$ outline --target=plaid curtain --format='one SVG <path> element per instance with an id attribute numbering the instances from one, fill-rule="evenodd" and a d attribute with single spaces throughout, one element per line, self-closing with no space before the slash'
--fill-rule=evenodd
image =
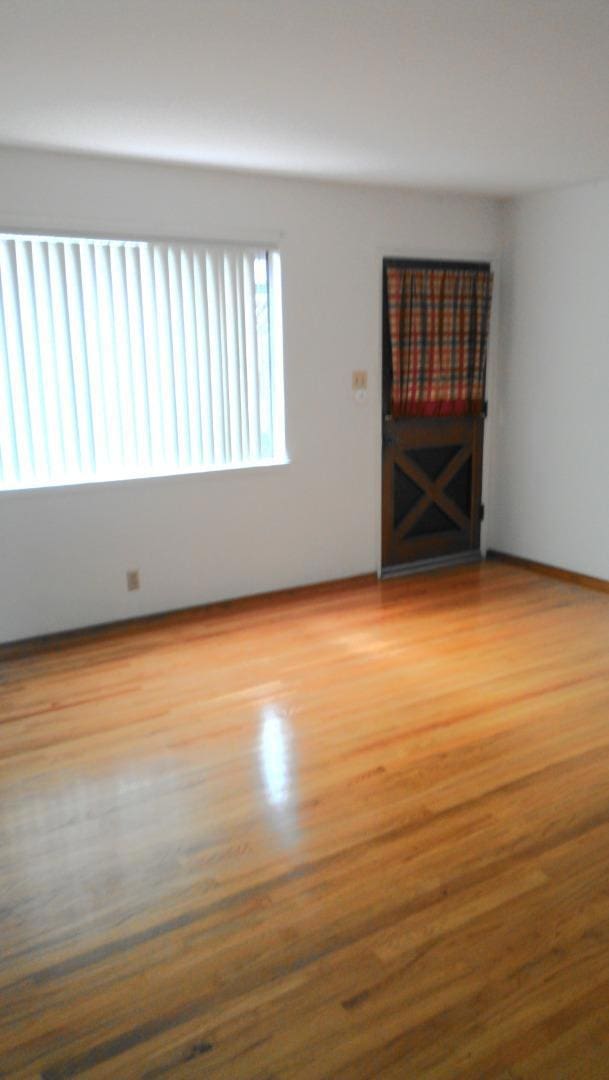
<path id="1" fill-rule="evenodd" d="M 449 416 L 480 413 L 483 405 L 487 348 L 492 288 L 492 274 L 487 269 L 415 268 L 388 266 L 386 276 L 392 375 L 391 396 L 391 411 L 394 418 L 409 416 Z"/>

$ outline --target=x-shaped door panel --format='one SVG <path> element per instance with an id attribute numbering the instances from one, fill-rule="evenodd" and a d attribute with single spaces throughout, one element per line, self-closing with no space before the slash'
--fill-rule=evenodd
<path id="1" fill-rule="evenodd" d="M 447 493 L 446 488 L 472 455 L 471 445 L 466 445 L 461 447 L 437 477 L 433 478 L 411 458 L 405 450 L 395 447 L 394 452 L 394 462 L 421 490 L 421 496 L 398 524 L 394 534 L 397 541 L 405 539 L 425 512 L 435 503 L 454 523 L 455 527 L 464 531 L 470 528 L 470 520 Z"/>

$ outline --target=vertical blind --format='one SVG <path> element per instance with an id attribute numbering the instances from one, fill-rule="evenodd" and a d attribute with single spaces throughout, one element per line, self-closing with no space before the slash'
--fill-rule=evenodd
<path id="1" fill-rule="evenodd" d="M 198 244 L 0 235 L 0 488 L 13 488 L 182 472 L 273 461 L 284 456 L 284 437 L 279 254 L 257 248 Z"/>

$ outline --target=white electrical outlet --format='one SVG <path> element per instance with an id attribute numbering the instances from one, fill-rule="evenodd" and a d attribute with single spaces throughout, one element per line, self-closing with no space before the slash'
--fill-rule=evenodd
<path id="1" fill-rule="evenodd" d="M 127 591 L 134 591 L 139 590 L 140 586 L 140 581 L 139 570 L 135 569 L 136 570 L 128 570 L 126 574 L 127 586 Z"/>

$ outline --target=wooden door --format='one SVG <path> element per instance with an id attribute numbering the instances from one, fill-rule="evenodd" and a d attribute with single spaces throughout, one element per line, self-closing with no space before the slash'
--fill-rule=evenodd
<path id="1" fill-rule="evenodd" d="M 384 419 L 383 439 L 383 568 L 477 551 L 480 544 L 480 502 L 483 430 L 484 419 L 478 416 L 430 419 L 409 418 L 404 420 Z"/>
<path id="2" fill-rule="evenodd" d="M 388 323 L 386 277 L 383 273 L 383 438 L 382 461 L 382 565 L 385 572 L 433 560 L 451 561 L 460 556 L 474 556 L 480 546 L 482 458 L 485 410 L 475 415 L 394 418 L 390 413 L 392 371 Z M 414 260 L 385 260 L 385 265 L 398 263 L 413 266 L 468 266 L 473 264 L 422 263 Z"/>

